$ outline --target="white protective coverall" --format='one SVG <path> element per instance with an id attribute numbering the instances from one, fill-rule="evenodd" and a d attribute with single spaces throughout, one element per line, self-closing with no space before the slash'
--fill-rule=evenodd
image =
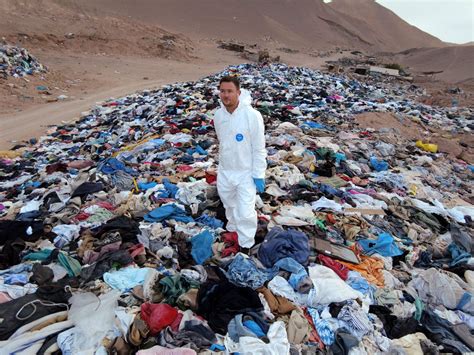
<path id="1" fill-rule="evenodd" d="M 238 106 L 232 114 L 221 104 L 221 108 L 216 111 L 214 118 L 214 124 L 219 142 L 219 162 L 217 182 L 217 187 L 220 198 L 225 208 L 228 221 L 227 230 L 237 232 L 240 246 L 246 248 L 253 246 L 257 225 L 257 215 L 255 210 L 256 190 L 253 178 L 265 179 L 266 161 L 266 152 L 263 120 L 261 114 L 251 106 L 251 96 L 247 90 L 241 90 Z"/>

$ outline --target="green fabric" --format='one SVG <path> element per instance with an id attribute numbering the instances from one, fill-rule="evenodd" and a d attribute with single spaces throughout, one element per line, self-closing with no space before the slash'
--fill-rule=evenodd
<path id="1" fill-rule="evenodd" d="M 88 224 L 89 223 L 98 224 L 102 224 L 116 216 L 113 213 L 106 209 L 102 208 L 98 208 L 96 212 L 87 219 Z"/>
<path id="2" fill-rule="evenodd" d="M 303 179 L 304 180 L 300 180 L 298 183 L 299 186 L 304 187 L 312 188 L 314 184 L 311 181 Z"/>
<path id="3" fill-rule="evenodd" d="M 324 177 L 317 178 L 319 179 L 317 180 L 321 183 L 328 185 L 337 189 L 348 185 L 349 183 L 338 176 L 336 175 L 330 178 Z"/>
<path id="4" fill-rule="evenodd" d="M 72 277 L 78 276 L 81 272 L 81 264 L 75 259 L 69 256 L 62 252 L 61 251 L 58 255 L 58 260 L 61 265 L 67 270 L 69 276 Z"/>
<path id="5" fill-rule="evenodd" d="M 418 298 L 416 298 L 414 303 L 416 308 L 414 315 L 414 318 L 419 322 L 420 322 L 423 311 L 425 307 L 424 308 L 424 303 Z"/>
<path id="6" fill-rule="evenodd" d="M 270 108 L 267 106 L 258 106 L 257 109 L 262 115 L 270 116 L 272 112 Z"/>
<path id="7" fill-rule="evenodd" d="M 317 219 L 316 218 L 314 222 L 316 226 L 320 229 L 324 231 L 326 231 L 326 227 L 324 223 L 324 221 Z"/>
<path id="8" fill-rule="evenodd" d="M 319 147 L 315 152 L 317 156 L 318 159 L 323 159 L 324 161 L 329 154 L 329 156 L 332 159 L 336 158 L 335 157 L 335 153 L 332 149 L 325 147 Z"/>
<path id="9" fill-rule="evenodd" d="M 36 252 L 31 253 L 27 255 L 22 259 L 24 260 L 39 261 L 43 261 L 49 258 L 54 249 L 43 249 L 43 250 Z"/>
<path id="10" fill-rule="evenodd" d="M 161 292 L 165 298 L 164 302 L 174 306 L 179 296 L 187 292 L 191 288 L 198 288 L 199 284 L 196 282 L 190 282 L 178 274 L 179 275 L 169 276 L 165 277 L 158 282 L 162 287 Z"/>

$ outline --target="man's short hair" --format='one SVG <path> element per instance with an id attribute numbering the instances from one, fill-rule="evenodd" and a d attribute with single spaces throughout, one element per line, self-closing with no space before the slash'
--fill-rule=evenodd
<path id="1" fill-rule="evenodd" d="M 234 84 L 239 91 L 240 89 L 240 81 L 238 77 L 236 76 L 232 76 L 228 75 L 222 77 L 219 82 L 219 87 L 220 89 L 220 85 L 224 82 L 230 82 Z"/>

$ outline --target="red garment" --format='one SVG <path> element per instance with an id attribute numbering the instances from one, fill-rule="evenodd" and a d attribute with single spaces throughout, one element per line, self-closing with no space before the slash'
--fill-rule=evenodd
<path id="1" fill-rule="evenodd" d="M 173 322 L 170 326 L 170 327 L 174 332 L 178 332 L 179 331 L 179 327 L 181 322 L 183 318 L 183 314 L 181 313 L 179 313 L 175 320 Z"/>
<path id="2" fill-rule="evenodd" d="M 209 173 L 207 172 L 206 171 L 205 176 L 206 182 L 209 184 L 214 184 L 217 180 L 217 176 Z"/>
<path id="3" fill-rule="evenodd" d="M 88 219 L 91 215 L 85 212 L 81 212 L 75 216 L 74 219 L 79 221 L 83 221 Z"/>
<path id="4" fill-rule="evenodd" d="M 320 263 L 336 272 L 336 273 L 343 281 L 347 280 L 349 271 L 351 271 L 346 266 L 329 257 L 322 254 L 319 254 L 317 258 Z"/>
<path id="5" fill-rule="evenodd" d="M 326 221 L 331 224 L 336 224 L 337 222 L 333 214 L 329 213 L 326 216 Z"/>
<path id="6" fill-rule="evenodd" d="M 238 235 L 236 232 L 226 232 L 228 233 L 223 233 L 221 236 L 221 241 L 225 243 L 225 248 L 222 250 L 221 255 L 223 257 L 227 257 L 231 255 L 233 255 L 239 252 Z"/>
<path id="7" fill-rule="evenodd" d="M 145 247 L 140 243 L 129 248 L 128 250 L 132 258 L 134 258 L 139 255 L 145 254 Z"/>
<path id="8" fill-rule="evenodd" d="M 338 175 L 342 180 L 347 181 L 347 182 L 352 181 L 350 177 L 345 174 L 338 174 Z"/>
<path id="9" fill-rule="evenodd" d="M 154 336 L 158 334 L 162 330 L 174 322 L 178 316 L 178 311 L 174 308 L 167 304 L 160 303 L 160 304 L 143 303 L 141 306 L 141 318 L 145 321 L 148 326 L 151 335 Z"/>
<path id="10" fill-rule="evenodd" d="M 111 211 L 115 210 L 116 207 L 109 202 L 105 201 L 99 201 L 93 204 L 108 210 Z"/>
<path id="11" fill-rule="evenodd" d="M 323 350 L 324 349 L 324 345 L 318 334 L 316 329 L 312 318 L 310 314 L 308 313 L 306 308 L 303 308 L 304 312 L 303 313 L 305 317 L 308 321 L 311 327 L 311 331 L 309 335 L 309 342 L 317 343 L 319 347 L 319 349 Z"/>

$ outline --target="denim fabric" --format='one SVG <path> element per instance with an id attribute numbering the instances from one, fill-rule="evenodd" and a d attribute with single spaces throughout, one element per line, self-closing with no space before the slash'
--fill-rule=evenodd
<path id="1" fill-rule="evenodd" d="M 249 329 L 244 326 L 242 322 L 243 315 L 241 314 L 240 314 L 236 316 L 229 322 L 228 327 L 228 333 L 230 338 L 235 342 L 239 342 L 239 338 L 245 336 L 256 337 L 256 334 Z"/>
<path id="2" fill-rule="evenodd" d="M 229 280 L 236 285 L 246 287 L 251 287 L 252 289 L 256 289 L 263 286 L 265 282 L 269 280 L 275 274 L 273 270 L 259 269 L 257 266 L 251 259 L 245 257 L 241 254 L 238 254 L 230 264 L 225 272 L 226 275 Z"/>
<path id="3" fill-rule="evenodd" d="M 256 338 L 264 337 L 268 333 L 269 327 L 267 323 L 259 313 L 253 312 L 247 312 L 244 314 L 240 314 L 236 316 L 229 322 L 228 327 L 228 332 L 230 337 L 234 342 L 238 342 L 240 337 L 245 336 L 258 337 Z"/>
<path id="4" fill-rule="evenodd" d="M 206 214 L 202 214 L 198 219 L 197 217 L 196 222 L 206 225 L 214 229 L 221 228 L 223 227 L 224 223 L 220 220 L 216 218 L 209 216 Z"/>
<path id="5" fill-rule="evenodd" d="M 274 265 L 273 269 L 276 273 L 280 268 L 291 273 L 290 277 L 288 281 L 293 288 L 297 291 L 301 293 L 307 293 L 312 287 L 312 283 L 304 267 L 292 258 L 285 258 L 280 260 Z"/>
<path id="6" fill-rule="evenodd" d="M 108 158 L 99 164 L 98 169 L 100 171 L 105 174 L 109 175 L 113 175 L 114 174 L 118 171 L 122 171 L 130 175 L 137 175 L 137 172 L 131 168 L 126 166 L 125 164 L 115 158 Z"/>
<path id="7" fill-rule="evenodd" d="M 24 273 L 20 274 L 11 274 L 4 276 L 4 283 L 8 285 L 12 285 L 16 284 L 16 285 L 20 284 L 23 285 L 27 283 L 28 283 L 28 274 Z"/>
<path id="8" fill-rule="evenodd" d="M 471 253 L 467 252 L 463 247 L 461 247 L 454 243 L 452 243 L 448 246 L 448 250 L 451 254 L 452 259 L 449 265 L 452 267 L 456 266 L 460 264 L 465 264 L 471 257 Z"/>

